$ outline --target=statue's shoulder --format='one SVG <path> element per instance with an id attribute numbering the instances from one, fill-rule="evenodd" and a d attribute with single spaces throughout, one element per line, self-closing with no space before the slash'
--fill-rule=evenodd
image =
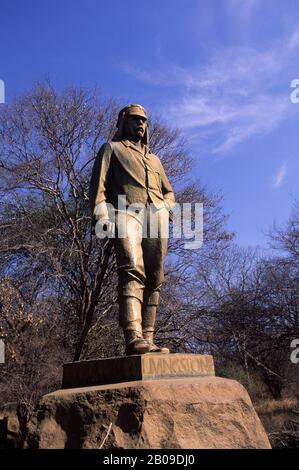
<path id="1" fill-rule="evenodd" d="M 98 155 L 103 155 L 103 154 L 111 151 L 111 149 L 112 151 L 111 142 L 104 142 L 101 146 L 98 152 Z"/>
<path id="2" fill-rule="evenodd" d="M 148 152 L 148 156 L 152 161 L 152 162 L 159 166 L 163 166 L 162 165 L 160 158 L 157 155 L 150 151 Z"/>
<path id="3" fill-rule="evenodd" d="M 156 162 L 160 162 L 160 158 L 155 154 L 153 152 L 149 151 L 148 154 L 148 156 L 152 159 L 158 161 Z"/>
<path id="4" fill-rule="evenodd" d="M 106 155 L 107 157 L 108 153 L 110 156 L 114 153 L 116 149 L 119 149 L 119 145 L 117 145 L 121 142 L 110 141 L 106 141 L 108 142 L 103 143 L 100 149 L 99 150 L 99 155 L 103 156 Z"/>
<path id="5" fill-rule="evenodd" d="M 112 151 L 117 149 L 118 150 L 122 148 L 122 142 L 120 141 L 110 141 L 106 143 L 109 144 Z"/>

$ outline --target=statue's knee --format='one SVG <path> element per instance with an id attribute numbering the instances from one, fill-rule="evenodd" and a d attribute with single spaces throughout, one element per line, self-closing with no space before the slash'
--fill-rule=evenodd
<path id="1" fill-rule="evenodd" d="M 144 292 L 144 296 L 143 300 L 145 305 L 147 305 L 158 306 L 160 297 L 160 291 L 159 287 L 157 290 L 151 290 L 147 288 L 146 288 Z"/>

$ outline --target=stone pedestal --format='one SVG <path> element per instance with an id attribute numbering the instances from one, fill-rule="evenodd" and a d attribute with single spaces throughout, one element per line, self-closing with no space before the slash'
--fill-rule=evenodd
<path id="1" fill-rule="evenodd" d="M 57 391 L 44 396 L 30 424 L 30 432 L 27 444 L 29 448 L 87 448 L 122 449 L 221 449 L 270 448 L 268 438 L 256 413 L 246 390 L 236 381 L 215 377 L 193 377 L 185 378 L 132 381 L 127 383 L 67 389 Z"/>
<path id="2" fill-rule="evenodd" d="M 27 443 L 28 448 L 65 448 L 146 449 L 179 449 L 270 448 L 268 438 L 256 413 L 246 390 L 236 381 L 215 377 L 214 365 L 212 356 L 184 354 L 145 354 L 126 357 L 86 361 L 64 364 L 62 389 L 44 396 L 30 424 L 30 431 Z"/>
<path id="3" fill-rule="evenodd" d="M 148 354 L 83 361 L 64 364 L 62 388 L 68 388 L 117 383 L 144 380 L 155 380 L 165 378 L 198 377 L 211 376 L 215 376 L 213 357 L 208 355 L 186 354 L 152 354 Z"/>

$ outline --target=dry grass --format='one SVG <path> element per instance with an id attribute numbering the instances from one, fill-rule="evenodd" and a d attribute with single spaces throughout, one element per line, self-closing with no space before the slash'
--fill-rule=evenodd
<path id="1" fill-rule="evenodd" d="M 280 400 L 260 400 L 255 403 L 255 408 L 269 436 L 273 448 L 299 447 L 299 401 L 294 398 L 285 398 Z"/>

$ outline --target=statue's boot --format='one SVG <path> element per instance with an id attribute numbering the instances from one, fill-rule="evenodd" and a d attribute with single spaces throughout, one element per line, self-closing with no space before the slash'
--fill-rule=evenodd
<path id="1" fill-rule="evenodd" d="M 134 297 L 123 297 L 120 308 L 121 318 L 121 323 L 123 327 L 125 339 L 126 347 L 126 355 L 143 354 L 149 352 L 150 346 L 148 342 L 144 339 L 142 335 L 141 320 L 141 301 Z"/>
<path id="2" fill-rule="evenodd" d="M 142 318 L 142 326 L 143 336 L 145 340 L 149 343 L 150 347 L 149 352 L 154 353 L 160 353 L 167 354 L 170 352 L 168 348 L 164 347 L 160 347 L 154 344 L 154 327 L 156 319 L 156 315 L 157 307 L 156 305 L 147 305 L 143 307 Z"/>

